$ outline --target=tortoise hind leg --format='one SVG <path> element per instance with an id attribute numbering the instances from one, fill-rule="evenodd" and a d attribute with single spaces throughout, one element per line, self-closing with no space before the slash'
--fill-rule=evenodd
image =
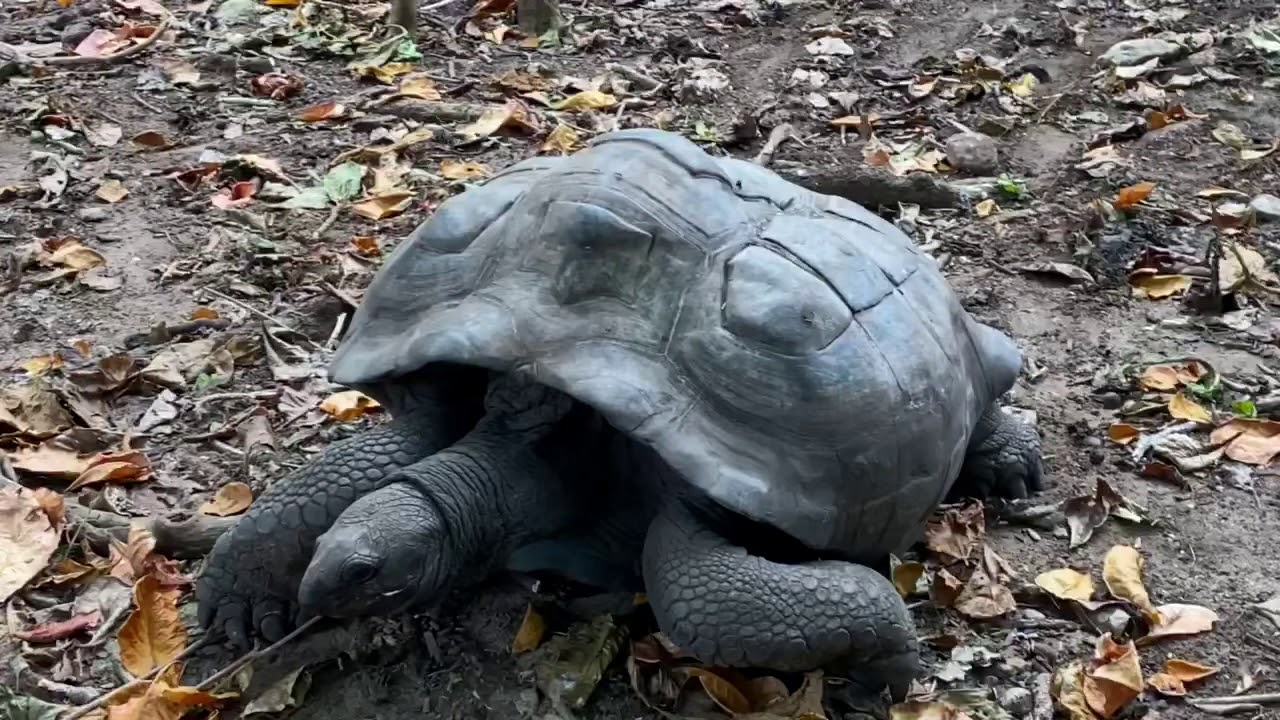
<path id="1" fill-rule="evenodd" d="M 866 567 L 848 562 L 823 560 L 782 564 L 753 554 L 730 541 L 681 502 L 676 502 L 658 515 L 648 530 L 642 562 L 646 591 L 660 628 L 672 641 L 704 663 L 796 673 L 821 668 L 842 671 L 854 681 L 847 689 L 853 706 L 865 717 L 886 718 L 888 705 L 882 698 L 886 689 L 894 700 L 902 700 L 921 667 L 913 622 L 901 597 L 885 577 Z"/>
<path id="2" fill-rule="evenodd" d="M 970 498 L 985 499 L 995 497 L 1010 499 L 1026 498 L 1043 488 L 1043 473 L 1040 436 L 1035 427 L 993 405 L 979 420 L 970 441 L 963 467 L 949 495 L 949 499 Z"/>

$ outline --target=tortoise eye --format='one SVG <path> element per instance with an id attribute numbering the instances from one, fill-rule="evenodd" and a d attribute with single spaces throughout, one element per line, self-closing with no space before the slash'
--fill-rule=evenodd
<path id="1" fill-rule="evenodd" d="M 358 557 L 350 559 L 343 567 L 342 574 L 342 580 L 347 583 L 358 584 L 365 584 L 376 577 L 380 568 L 380 563 L 371 559 Z"/>

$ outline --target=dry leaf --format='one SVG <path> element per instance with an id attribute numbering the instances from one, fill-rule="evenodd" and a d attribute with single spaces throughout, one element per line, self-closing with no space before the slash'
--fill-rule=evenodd
<path id="1" fill-rule="evenodd" d="M 141 577 L 134 586 L 134 596 L 135 610 L 120 629 L 118 637 L 121 661 L 124 666 L 135 678 L 144 676 L 156 668 L 172 661 L 184 651 L 187 643 L 185 630 L 180 620 L 177 605 L 179 591 L 162 589 L 160 582 L 152 575 Z"/>
<path id="2" fill-rule="evenodd" d="M 382 254 L 382 250 L 375 236 L 353 236 L 351 243 L 350 250 L 358 255 L 365 257 L 374 257 Z"/>
<path id="3" fill-rule="evenodd" d="M 1113 423 L 1108 428 L 1108 438 L 1112 441 L 1122 445 L 1128 444 L 1138 438 L 1141 434 L 1139 429 L 1127 423 Z"/>
<path id="4" fill-rule="evenodd" d="M 706 693 L 724 710 L 732 715 L 738 715 L 751 712 L 752 708 L 750 703 L 745 694 L 727 679 L 707 668 L 690 667 L 685 670 L 689 675 L 698 679 Z"/>
<path id="5" fill-rule="evenodd" d="M 1059 669 L 1054 675 L 1051 682 L 1050 691 L 1051 695 L 1059 709 L 1065 712 L 1070 720 L 1098 720 L 1089 707 L 1084 694 L 1084 685 L 1085 677 L 1083 665 L 1077 662 Z"/>
<path id="6" fill-rule="evenodd" d="M 429 101 L 437 101 L 442 99 L 442 95 L 436 87 L 431 79 L 423 75 L 407 76 L 400 84 L 397 93 L 402 96 L 416 98 Z"/>
<path id="7" fill-rule="evenodd" d="M 972 720 L 972 716 L 965 712 L 961 708 L 944 701 L 908 701 L 890 707 L 890 720 Z"/>
<path id="8" fill-rule="evenodd" d="M 1161 622 L 1152 626 L 1149 633 L 1137 642 L 1144 645 L 1161 638 L 1168 637 L 1200 634 L 1211 630 L 1218 617 L 1215 611 L 1202 606 L 1190 604 L 1173 603 L 1155 607 Z"/>
<path id="9" fill-rule="evenodd" d="M 1163 670 L 1150 678 L 1148 682 L 1150 686 L 1162 694 L 1169 696 L 1183 696 L 1187 694 L 1186 684 L 1209 677 L 1217 673 L 1219 669 L 1176 658 L 1167 658 Z"/>
<path id="10" fill-rule="evenodd" d="M 94 484 L 104 483 L 119 484 L 143 482 L 150 478 L 150 462 L 142 451 L 130 450 L 114 453 L 102 453 L 90 459 L 88 466 L 67 489 L 69 491 Z"/>
<path id="11" fill-rule="evenodd" d="M 171 686 L 167 681 L 172 679 L 167 672 L 165 677 L 148 684 L 143 692 L 132 696 L 124 702 L 108 706 L 106 720 L 178 720 L 193 709 L 213 707 L 221 700 L 238 697 L 238 693 L 211 693 L 187 686 Z M 269 4 L 274 0 L 267 0 Z M 213 717 L 217 715 L 215 710 Z"/>
<path id="12" fill-rule="evenodd" d="M 129 192 L 119 180 L 112 179 L 103 182 L 95 192 L 95 196 L 104 202 L 112 204 L 119 202 L 128 196 Z"/>
<path id="13" fill-rule="evenodd" d="M 413 198 L 413 193 L 408 191 L 394 191 L 351 205 L 352 211 L 364 217 L 374 220 L 380 220 L 398 215 L 408 208 Z"/>
<path id="14" fill-rule="evenodd" d="M 1143 389 L 1159 391 L 1172 391 L 1182 386 L 1200 381 L 1208 373 L 1208 369 L 1201 363 L 1197 361 L 1172 364 L 1158 364 L 1147 366 L 1143 371 L 1139 379 L 1139 383 Z"/>
<path id="15" fill-rule="evenodd" d="M 968 617 L 976 619 L 989 619 L 1000 616 L 1012 611 L 1017 605 L 1010 590 L 990 577 L 984 567 L 978 566 L 968 580 L 954 605 L 957 611 Z"/>
<path id="16" fill-rule="evenodd" d="M 1118 545 L 1111 548 L 1104 558 L 1103 571 L 1104 583 L 1113 597 L 1130 602 L 1141 609 L 1153 620 L 1158 619 L 1142 580 L 1142 571 L 1145 560 L 1135 547 L 1124 545 Z"/>
<path id="17" fill-rule="evenodd" d="M 380 406 L 374 399 L 358 391 L 350 390 L 336 393 L 323 400 L 319 408 L 341 422 L 348 422 L 359 418 L 367 412 Z"/>
<path id="18" fill-rule="evenodd" d="M 580 137 L 578 132 L 572 127 L 562 123 L 552 130 L 541 147 L 540 152 L 550 153 L 555 152 L 563 154 L 569 154 L 575 151 L 580 145 Z"/>
<path id="19" fill-rule="evenodd" d="M 541 644 L 546 628 L 546 622 L 531 604 L 527 606 L 525 615 L 512 643 L 512 654 L 520 654 L 534 650 Z"/>
<path id="20" fill-rule="evenodd" d="M 16 432 L 39 437 L 49 436 L 69 427 L 73 424 L 72 418 L 63 407 L 58 397 L 43 380 L 36 380 L 28 385 L 4 388 L 0 392 L 0 430 L 11 429 Z"/>
<path id="21" fill-rule="evenodd" d="M 251 488 L 243 482 L 234 481 L 221 486 L 212 498 L 201 506 L 200 512 L 207 515 L 224 516 L 236 515 L 246 510 L 254 500 Z"/>
<path id="22" fill-rule="evenodd" d="M 9 452 L 8 456 L 13 468 L 21 472 L 70 480 L 76 479 L 88 466 L 90 458 L 82 457 L 74 451 L 47 442 L 34 448 L 22 447 Z"/>
<path id="23" fill-rule="evenodd" d="M 1130 283 L 1134 288 L 1134 295 L 1151 299 L 1163 299 L 1185 291 L 1190 288 L 1192 281 L 1191 276 L 1181 275 L 1162 275 L 1147 273 L 1132 273 L 1130 277 Z"/>
<path id="24" fill-rule="evenodd" d="M 1211 443 L 1215 446 L 1225 445 L 1225 454 L 1228 458 L 1244 463 L 1263 466 L 1269 464 L 1276 455 L 1280 453 L 1280 422 L 1267 419 L 1256 419 L 1236 418 L 1213 430 L 1210 436 Z"/>
<path id="25" fill-rule="evenodd" d="M 923 575 L 926 569 L 922 563 L 916 562 L 899 563 L 893 570 L 892 577 L 893 584 L 900 595 L 905 598 L 915 593 L 918 582 Z"/>
<path id="26" fill-rule="evenodd" d="M 34 643 L 45 643 L 57 641 L 96 627 L 103 619 L 101 611 L 96 609 L 89 612 L 76 614 L 65 620 L 43 624 L 24 630 L 20 629 L 13 632 L 14 636 L 26 641 Z"/>
<path id="27" fill-rule="evenodd" d="M 0 487 L 0 602 L 4 602 L 44 569 L 57 546 L 60 534 L 44 511 L 35 493 L 19 485 L 6 484 Z"/>
<path id="28" fill-rule="evenodd" d="M 993 199 L 985 199 L 975 205 L 974 209 L 979 218 L 985 218 L 999 212 L 1000 208 Z"/>
<path id="29" fill-rule="evenodd" d="M 464 144 L 476 141 L 490 136 L 504 128 L 517 129 L 527 132 L 537 130 L 537 125 L 524 105 L 517 100 L 508 100 L 504 105 L 488 110 L 476 121 L 458 130 Z"/>
<path id="30" fill-rule="evenodd" d="M 1094 587 L 1091 577 L 1069 568 L 1062 568 L 1042 573 L 1035 578 L 1035 584 L 1056 597 L 1068 600 L 1087 601 L 1091 599 L 1094 591 Z"/>
<path id="31" fill-rule="evenodd" d="M 973 556 L 974 552 L 981 548 L 985 532 L 985 519 L 983 513 L 983 506 L 979 503 L 971 503 L 961 508 L 948 508 L 940 517 L 935 514 L 929 521 L 925 529 L 926 546 L 929 550 L 960 561 L 967 561 Z"/>
<path id="32" fill-rule="evenodd" d="M 452 159 L 446 159 L 441 162 L 439 174 L 443 177 L 452 180 L 469 180 L 487 178 L 492 174 L 491 170 L 482 163 Z"/>
<path id="33" fill-rule="evenodd" d="M 130 139 L 131 143 L 140 148 L 156 150 L 169 148 L 175 144 L 174 141 L 164 134 L 157 131 L 144 131 L 134 136 Z"/>
<path id="34" fill-rule="evenodd" d="M 601 110 L 610 108 L 617 104 L 617 100 L 613 95 L 595 90 L 588 90 L 573 94 L 554 106 L 555 110 L 575 111 L 588 110 Z"/>
<path id="35" fill-rule="evenodd" d="M 203 320 L 201 319 L 215 320 L 221 317 L 220 313 L 216 309 L 206 306 L 200 306 L 193 310 L 189 317 L 192 320 Z"/>
<path id="36" fill-rule="evenodd" d="M 66 520 L 65 509 L 65 503 L 62 495 L 46 488 L 34 488 L 35 497 L 42 510 L 46 515 L 55 529 L 60 529 Z"/>
<path id="37" fill-rule="evenodd" d="M 1145 510 L 1113 489 L 1105 480 L 1097 479 L 1093 494 L 1070 498 L 1064 503 L 1063 508 L 1069 533 L 1069 548 L 1075 548 L 1087 542 L 1095 530 L 1103 524 L 1109 517 L 1114 516 L 1132 522 L 1145 522 Z"/>
<path id="38" fill-rule="evenodd" d="M 299 121 L 311 123 L 331 119 L 340 118 L 344 116 L 346 112 L 346 107 L 335 101 L 328 101 L 309 106 L 300 111 L 296 117 Z"/>
<path id="39" fill-rule="evenodd" d="M 1118 193 L 1116 198 L 1112 202 L 1113 207 L 1123 210 L 1131 208 L 1138 203 L 1143 201 L 1148 198 L 1156 186 L 1156 184 L 1151 182 L 1144 182 L 1134 185 L 1122 188 Z"/>
<path id="40" fill-rule="evenodd" d="M 1212 423 L 1212 416 L 1207 410 L 1181 392 L 1177 392 L 1170 398 L 1168 405 L 1169 414 L 1174 418 L 1208 424 Z"/>
<path id="41" fill-rule="evenodd" d="M 1139 658 L 1133 642 L 1122 645 L 1115 643 L 1109 635 L 1102 635 L 1099 639 L 1094 659 L 1090 662 L 1091 668 L 1084 676 L 1083 691 L 1086 702 L 1091 709 L 1105 720 L 1112 717 L 1122 708 L 1141 694 L 1144 686 Z"/>

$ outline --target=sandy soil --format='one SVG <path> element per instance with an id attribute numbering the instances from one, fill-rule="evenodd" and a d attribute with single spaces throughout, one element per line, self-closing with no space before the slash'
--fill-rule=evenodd
<path id="1" fill-rule="evenodd" d="M 1139 256 L 1157 246 L 1186 256 L 1190 276 L 1214 239 L 1259 251 L 1268 264 L 1280 248 L 1280 218 L 1224 231 L 1210 223 L 1210 200 L 1197 194 L 1214 185 L 1239 191 L 1243 200 L 1280 188 L 1275 153 L 1247 161 L 1218 136 L 1229 122 L 1257 149 L 1280 141 L 1280 56 L 1262 53 L 1247 41 L 1250 25 L 1275 9 L 1263 2 L 945 1 L 568 3 L 566 45 L 536 51 L 467 32 L 465 2 L 424 11 L 414 70 L 427 72 L 448 101 L 491 107 L 504 99 L 492 79 L 535 62 L 550 78 L 578 78 L 576 90 L 587 89 L 609 62 L 638 68 L 664 85 L 624 109 L 562 113 L 584 136 L 618 126 L 666 126 L 705 141 L 706 147 L 753 158 L 773 127 L 790 122 L 798 138 L 779 147 L 771 164 L 833 184 L 871 174 L 924 207 L 882 208 L 944 261 L 955 288 L 973 314 L 1009 332 L 1021 344 L 1032 370 L 1019 383 L 1011 404 L 1034 412 L 1042 432 L 1050 487 L 1036 500 L 1047 504 L 1092 492 L 1100 479 L 1145 509 L 1154 524 L 1107 521 L 1091 540 L 1070 550 L 1064 527 L 1034 528 L 991 520 L 987 538 L 1025 587 L 1042 571 L 1069 566 L 1094 575 L 1113 544 L 1139 544 L 1154 603 L 1193 603 L 1216 610 L 1219 620 L 1211 632 L 1140 647 L 1143 668 L 1149 678 L 1170 655 L 1220 668 L 1191 697 L 1276 691 L 1277 629 L 1249 609 L 1280 591 L 1273 540 L 1280 533 L 1280 492 L 1267 469 L 1222 460 L 1175 482 L 1143 477 L 1131 450 L 1107 439 L 1122 403 L 1143 397 L 1101 379 L 1127 365 L 1193 356 L 1216 369 L 1231 384 L 1229 398 L 1264 398 L 1280 383 L 1268 364 L 1275 359 L 1277 328 L 1268 290 L 1225 292 L 1226 319 L 1212 307 L 1216 298 L 1199 276 L 1190 292 L 1160 299 L 1135 297 L 1128 276 Z M 339 154 L 368 144 L 377 133 L 409 128 L 393 109 L 370 106 L 378 81 L 359 78 L 344 66 L 349 58 L 320 55 L 288 21 L 291 10 L 264 8 L 260 17 L 227 23 L 216 1 L 175 8 L 175 30 L 124 63 L 34 69 L 0 83 L 0 250 L 14 254 L 8 292 L 1 295 L 0 360 L 11 384 L 28 382 L 23 362 L 61 351 L 66 362 L 51 378 L 126 348 L 143 366 L 167 347 L 139 340 L 157 324 L 186 322 L 202 306 L 216 308 L 226 327 L 201 330 L 259 337 L 264 316 L 317 368 L 340 318 L 346 318 L 378 260 L 351 251 L 354 236 L 372 236 L 386 252 L 459 184 L 441 177 L 441 162 L 457 157 L 496 168 L 537 152 L 556 123 L 547 107 L 525 100 L 541 120 L 534 135 L 504 134 L 459 148 L 442 132 L 402 154 L 422 174 L 407 176 L 411 205 L 401 215 L 375 222 L 344 206 L 329 210 L 279 210 L 258 198 L 230 211 L 209 200 L 225 178 L 190 190 L 171 177 L 214 157 L 249 153 L 275 162 L 299 186 L 313 185 Z M 293 718 L 541 718 L 533 658 L 509 650 L 529 595 L 505 585 L 454 599 L 438 620 L 420 619 L 393 641 L 310 669 L 310 687 Z M 277 379 L 261 356 L 236 368 L 229 381 L 189 379 L 169 401 L 178 416 L 163 426 L 144 431 L 144 448 L 156 471 L 150 482 L 99 494 L 111 510 L 138 518 L 195 510 L 216 488 L 235 479 L 257 488 L 332 440 L 380 418 L 337 424 L 314 407 L 335 389 L 319 378 Z M 984 647 L 1004 657 L 937 688 L 992 688 L 997 699 L 1016 686 L 1033 690 L 1037 718 L 1051 672 L 1093 654 L 1098 617 L 1063 603 L 1034 601 L 989 622 L 915 603 L 922 634 L 947 634 L 963 647 Z M 935 187 L 917 199 L 871 167 L 857 123 L 838 129 L 830 121 L 848 115 L 873 114 L 877 140 L 942 144 L 966 126 L 988 133 L 999 151 L 998 173 L 1025 183 L 1025 193 L 987 189 L 998 206 L 959 201 Z M 0 8 L 0 43 L 66 43 L 66 53 L 92 28 L 155 23 L 156 17 L 100 0 L 10 3 Z M 1145 83 L 1110 79 L 1098 57 L 1118 41 L 1164 33 L 1210 46 L 1193 54 L 1186 48 Z M 64 278 L 47 284 L 35 281 L 46 268 L 23 265 L 33 242 L 75 236 L 106 259 L 104 268 L 89 273 L 105 290 Z M 656 715 L 635 697 L 620 659 L 607 672 L 582 717 L 629 718 Z M 109 392 L 94 423 L 108 435 L 136 428 L 156 391 Z M 82 634 L 50 646 L 73 659 L 68 684 L 105 689 L 120 682 L 92 660 L 115 647 L 81 648 Z M 263 452 L 244 432 L 191 441 L 260 406 L 277 448 Z M 1179 699 L 1147 691 L 1123 712 L 1174 718 L 1200 713 Z M 983 92 L 959 69 L 958 50 L 1002 62 L 1003 78 Z M 1094 202 L 1114 200 L 1122 187 L 1156 182 L 1155 190 L 1127 216 L 1106 221 Z M 302 80 L 301 91 L 279 101 L 253 94 L 251 80 L 272 69 Z M 67 165 L 66 189 L 43 201 L 26 189 L 53 160 Z M 308 124 L 294 119 L 304 107 L 335 100 L 366 115 Z M 1112 143 L 1120 160 L 1098 177 L 1078 168 L 1091 148 Z M 852 55 L 818 55 L 805 48 L 820 37 L 843 36 Z M 1161 406 L 1130 421 L 1146 433 L 1175 422 Z M 1069 263 L 1091 278 L 1031 271 L 1037 263 Z M 94 193 L 115 177 L 130 193 L 110 204 Z M 140 148 L 130 140 L 145 130 L 170 139 L 167 148 Z M 1172 120 L 1161 129 L 1127 128 L 1156 109 Z M 115 143 L 88 142 L 84 129 L 120 128 Z M 933 672 L 948 663 L 950 651 L 933 646 L 928 659 Z M 351 28 L 376 27 L 376 21 L 349 6 Z M 66 487 L 49 477 L 20 476 L 30 486 Z M 822 72 L 828 80 L 820 88 L 798 71 Z M 206 657 L 195 668 L 215 668 L 226 658 Z M 72 343 L 89 342 L 89 357 L 79 357 Z M 199 559 L 184 559 L 187 572 L 198 572 Z"/>

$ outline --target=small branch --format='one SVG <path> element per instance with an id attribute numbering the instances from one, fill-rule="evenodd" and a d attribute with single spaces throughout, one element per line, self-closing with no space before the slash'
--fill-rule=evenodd
<path id="1" fill-rule="evenodd" d="M 755 158 L 753 162 L 767 168 L 780 145 L 784 142 L 794 137 L 794 130 L 791 124 L 784 123 L 773 128 L 764 146 Z"/>
<path id="2" fill-rule="evenodd" d="M 229 302 L 276 326 L 294 333 L 298 333 L 307 344 L 314 350 L 320 350 L 321 347 L 303 335 L 293 328 L 279 320 L 237 299 L 210 287 L 203 287 L 201 289 Z"/>
<path id="3" fill-rule="evenodd" d="M 637 88 L 648 93 L 652 93 L 663 87 L 663 82 L 648 75 L 627 66 L 617 63 L 606 63 L 606 70 L 617 73 L 625 78 L 635 84 Z"/>
<path id="4" fill-rule="evenodd" d="M 77 707 L 62 720 L 75 720 L 88 714 L 126 693 L 149 683 L 166 669 L 179 662 L 189 657 L 208 643 L 209 636 L 205 635 L 190 645 L 170 662 L 157 666 L 144 676 L 135 679 L 105 694 L 91 702 Z"/>
<path id="5" fill-rule="evenodd" d="M 49 58 L 32 58 L 11 45 L 0 43 L 0 57 L 22 65 L 35 66 L 70 67 L 117 63 L 144 51 L 156 42 L 163 33 L 167 31 L 174 17 L 167 12 L 152 34 L 135 44 L 114 53 L 91 57 L 85 56 L 57 56 Z"/>
<path id="6" fill-rule="evenodd" d="M 319 617 L 313 617 L 280 640 L 262 649 L 255 649 L 242 656 L 198 685 L 197 690 L 208 691 L 224 679 L 233 675 L 243 667 L 257 659 L 270 654 L 294 640 L 323 618 Z"/>
<path id="7" fill-rule="evenodd" d="M 331 209 L 329 214 L 325 220 L 321 223 L 311 235 L 312 241 L 319 241 L 338 220 L 342 205 L 335 204 Z"/>

